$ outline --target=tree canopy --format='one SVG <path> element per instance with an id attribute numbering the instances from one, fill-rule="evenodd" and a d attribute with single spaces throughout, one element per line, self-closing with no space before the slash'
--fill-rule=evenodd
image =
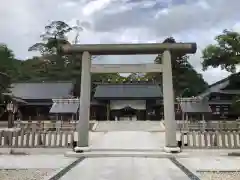
<path id="1" fill-rule="evenodd" d="M 188 56 L 184 54 L 172 54 L 171 58 L 172 60 L 173 85 L 174 85 L 175 96 L 180 96 L 182 97 L 187 96 L 185 97 L 195 96 L 207 88 L 207 84 L 202 77 L 202 75 L 197 73 L 192 66 L 188 61 Z M 147 75 L 150 79 L 154 79 L 158 82 L 162 83 L 162 73 L 148 73 Z M 165 43 L 176 43 L 175 39 L 173 37 L 169 37 L 162 42 Z M 160 54 L 155 58 L 155 63 L 160 64 L 162 59 L 162 54 Z"/>
<path id="2" fill-rule="evenodd" d="M 215 37 L 216 44 L 212 44 L 208 45 L 203 51 L 202 53 L 203 63 L 202 61 L 203 70 L 207 70 L 208 67 L 215 67 L 213 68 L 219 67 L 230 72 L 235 73 L 236 71 L 236 66 L 240 64 L 240 35 L 239 33 L 234 31 L 224 30 L 221 34 Z"/>

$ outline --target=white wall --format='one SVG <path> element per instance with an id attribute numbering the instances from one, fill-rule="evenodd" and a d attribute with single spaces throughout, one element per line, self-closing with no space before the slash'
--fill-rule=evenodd
<path id="1" fill-rule="evenodd" d="M 114 110 L 115 108 L 115 110 L 124 108 L 124 107 L 128 106 L 134 109 L 145 110 L 146 108 L 146 101 L 144 100 L 111 100 L 110 103 L 110 109 Z"/>

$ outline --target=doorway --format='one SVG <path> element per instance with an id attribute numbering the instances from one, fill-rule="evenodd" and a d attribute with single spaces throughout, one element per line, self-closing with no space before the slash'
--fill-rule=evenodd
<path id="1" fill-rule="evenodd" d="M 137 120 L 137 110 L 129 106 L 127 106 L 119 110 L 120 111 L 119 115 L 120 113 L 119 120 L 135 121 Z"/>

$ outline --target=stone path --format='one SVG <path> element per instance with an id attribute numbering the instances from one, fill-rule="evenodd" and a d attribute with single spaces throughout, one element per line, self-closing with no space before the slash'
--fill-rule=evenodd
<path id="1" fill-rule="evenodd" d="M 95 131 L 163 131 L 161 132 L 165 131 L 165 128 L 162 121 L 98 121 Z"/>
<path id="2" fill-rule="evenodd" d="M 180 154 L 175 156 L 175 159 L 188 170 L 192 174 L 191 176 L 178 166 L 172 160 L 165 156 L 158 158 L 155 157 L 149 158 L 148 154 L 156 152 L 148 152 L 152 150 L 157 152 L 161 152 L 161 149 L 164 145 L 164 132 L 153 132 L 155 133 L 140 131 L 113 131 L 111 132 L 94 134 L 91 139 L 91 148 L 97 150 L 98 149 L 104 151 L 115 151 L 124 154 L 123 151 L 133 153 L 145 152 L 146 156 L 138 157 L 131 156 L 127 157 L 110 157 L 105 157 L 103 152 L 102 156 L 87 158 L 74 164 L 76 166 L 69 166 L 77 160 L 77 158 L 69 158 L 59 154 L 57 155 L 53 153 L 44 155 L 40 154 L 22 156 L 0 155 L 0 177 L 6 177 L 2 180 L 14 180 L 8 177 L 17 177 L 21 180 L 27 177 L 34 180 L 33 173 L 35 177 L 45 176 L 45 180 L 47 180 L 57 174 L 61 175 L 56 179 L 67 180 L 79 180 L 111 180 L 109 179 L 124 180 L 128 179 L 137 180 L 162 180 L 188 180 L 195 175 L 199 177 L 202 175 L 198 171 L 210 171 L 214 170 L 223 171 L 235 171 L 240 170 L 240 157 L 223 157 L 224 153 L 227 154 L 224 150 L 216 150 L 216 152 L 223 151 L 220 153 L 214 153 L 214 150 L 187 150 Z M 220 175 L 224 180 L 228 180 L 229 175 Z M 181 156 L 181 154 L 185 154 L 185 156 Z M 240 180 L 238 179 L 232 179 L 230 180 Z M 24 178 L 19 178 L 24 175 Z M 217 176 L 219 180 L 219 174 Z"/>
<path id="3" fill-rule="evenodd" d="M 1 155 L 0 158 L 0 174 L 1 180 L 30 180 L 34 179 L 39 180 L 47 180 L 63 169 L 76 160 L 76 158 L 67 158 L 62 155 L 54 155 L 50 154 L 52 155 L 27 155 L 23 156 L 19 155 L 15 156 L 11 155 Z"/>
<path id="4" fill-rule="evenodd" d="M 77 159 L 74 158 L 68 158 L 63 156 L 65 155 L 22 155 L 24 156 L 18 155 L 14 156 L 8 155 L 1 155 L 0 158 L 0 169 L 16 169 L 27 168 L 25 169 L 34 168 L 62 168 L 66 166 L 70 163 Z"/>
<path id="5" fill-rule="evenodd" d="M 200 157 L 182 158 L 178 158 L 178 161 L 184 165 L 189 169 L 194 172 L 201 171 L 207 171 L 211 170 L 218 171 L 240 171 L 240 157 L 216 157 L 206 156 L 204 157 Z"/>
<path id="6" fill-rule="evenodd" d="M 147 158 L 119 158 L 90 158 L 83 161 L 65 175 L 61 180 L 73 180 L 71 179 L 79 180 L 113 180 L 111 179 L 120 180 L 188 180 L 187 176 L 177 167 L 173 163 L 167 159 Z"/>
<path id="7" fill-rule="evenodd" d="M 117 150 L 115 149 L 122 150 L 130 149 L 133 150 L 140 150 L 138 151 L 145 150 L 157 149 L 159 150 L 164 147 L 165 137 L 164 133 L 154 133 L 138 131 L 111 131 L 113 132 L 108 132 L 100 139 L 94 143 L 91 147 L 93 149 L 102 149 Z"/>
<path id="8" fill-rule="evenodd" d="M 190 178 L 178 167 L 167 158 L 147 158 L 125 157 L 102 157 L 98 158 L 86 158 L 61 177 L 59 178 L 62 180 L 72 180 L 70 179 L 79 180 L 108 180 L 112 179 L 121 180 L 131 179 L 146 180 L 159 180 L 163 179 L 170 180 L 190 180 Z M 46 175 L 44 180 L 47 180 L 54 175 L 76 160 L 75 158 L 67 158 L 62 155 L 36 155 L 20 156 L 0 155 L 0 169 L 9 169 L 11 170 L 18 169 L 14 174 L 20 180 L 22 176 L 26 177 L 29 170 L 29 178 L 34 170 L 42 171 L 51 170 L 55 170 L 56 171 Z M 240 169 L 240 157 L 227 157 L 207 156 L 198 157 L 176 158 L 178 161 L 193 173 L 200 177 L 199 171 L 236 171 Z M 24 175 L 20 170 L 23 170 L 28 168 L 28 171 L 24 171 Z M 223 174 L 221 179 L 229 180 L 225 178 Z M 3 177 L 1 173 L 0 170 L 1 177 Z M 10 178 L 5 179 L 9 180 Z"/>

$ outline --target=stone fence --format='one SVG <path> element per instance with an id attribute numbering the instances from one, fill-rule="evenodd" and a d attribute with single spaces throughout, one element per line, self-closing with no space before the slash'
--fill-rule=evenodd
<path id="1" fill-rule="evenodd" d="M 4 147 L 13 148 L 53 148 L 72 147 L 74 139 L 74 135 L 77 136 L 77 122 L 47 121 L 39 121 L 31 122 L 24 121 L 20 122 L 15 122 L 15 128 L 0 128 L 0 148 L 6 148 Z M 91 131 L 95 123 L 90 121 L 89 128 Z"/>
<path id="2" fill-rule="evenodd" d="M 240 148 L 240 131 L 230 131 L 226 132 L 214 131 L 202 132 L 198 131 L 198 132 L 193 131 L 191 132 L 182 132 L 180 136 L 182 148 L 187 148 L 206 149 L 210 148 L 217 149 L 233 149 Z"/>
<path id="3" fill-rule="evenodd" d="M 199 121 L 192 122 L 190 121 L 177 121 L 177 130 L 184 131 L 220 131 L 236 131 L 240 130 L 240 122 L 238 121 L 205 121 L 207 122 Z"/>
<path id="4" fill-rule="evenodd" d="M 17 128 L 28 130 L 36 131 L 39 130 L 44 131 L 42 130 L 51 131 L 55 130 L 60 131 L 76 131 L 77 127 L 77 121 L 53 121 L 45 120 L 47 121 L 42 120 L 40 121 L 15 121 L 14 123 L 14 127 Z M 0 122 L 0 130 L 3 129 L 7 128 L 7 122 L 5 121 Z M 92 121 L 90 121 L 89 126 L 89 128 L 91 131 L 94 124 L 94 122 Z"/>
<path id="5" fill-rule="evenodd" d="M 45 131 L 32 131 L 21 129 L 23 130 L 15 131 L 0 131 L 0 147 L 5 148 L 3 147 L 14 148 L 56 148 L 71 147 L 74 140 L 74 131 Z"/>

